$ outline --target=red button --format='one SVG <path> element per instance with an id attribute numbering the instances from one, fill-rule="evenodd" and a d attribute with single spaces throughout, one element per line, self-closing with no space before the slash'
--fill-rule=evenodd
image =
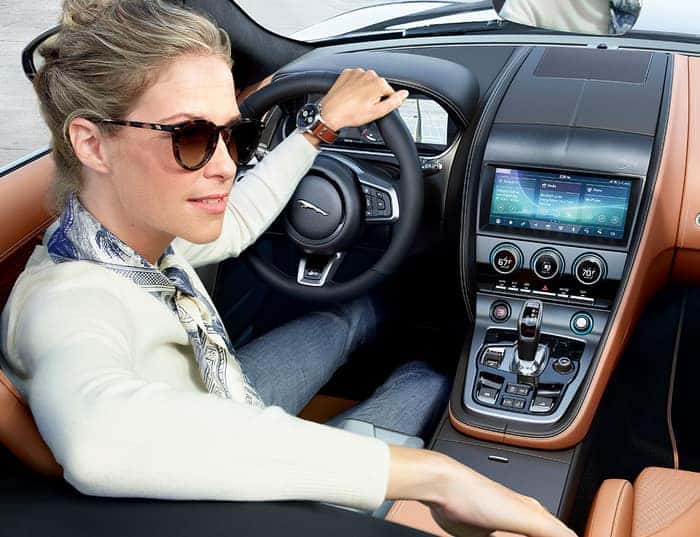
<path id="1" fill-rule="evenodd" d="M 496 303 L 492 308 L 491 315 L 493 320 L 499 322 L 504 322 L 509 318 L 510 314 L 510 308 L 506 304 L 502 303 Z"/>

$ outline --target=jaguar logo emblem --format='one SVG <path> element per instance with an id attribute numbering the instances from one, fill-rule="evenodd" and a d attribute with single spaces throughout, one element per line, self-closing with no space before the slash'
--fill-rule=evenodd
<path id="1" fill-rule="evenodd" d="M 296 201 L 299 205 L 301 208 L 308 209 L 312 210 L 317 213 L 324 216 L 328 216 L 329 214 L 317 206 L 305 200 L 301 199 L 297 199 Z"/>

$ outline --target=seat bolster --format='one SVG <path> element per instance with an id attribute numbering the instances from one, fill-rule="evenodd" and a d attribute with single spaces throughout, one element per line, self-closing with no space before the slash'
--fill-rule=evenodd
<path id="1" fill-rule="evenodd" d="M 22 399 L 19 393 L 2 371 L 0 371 L 0 444 L 4 445 L 12 453 L 34 470 L 47 477 L 62 477 L 62 469 L 55 460 L 50 450 L 43 440 L 36 426 L 30 411 Z"/>
<path id="2" fill-rule="evenodd" d="M 630 482 L 625 480 L 611 479 L 603 482 L 594 500 L 585 533 L 585 537 L 631 537 L 633 517 L 634 490 Z"/>

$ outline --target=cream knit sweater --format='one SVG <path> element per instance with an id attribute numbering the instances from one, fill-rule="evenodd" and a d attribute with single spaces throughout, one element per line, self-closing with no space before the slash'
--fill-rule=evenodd
<path id="1" fill-rule="evenodd" d="M 320 500 L 372 511 L 384 500 L 388 478 L 389 450 L 384 442 L 292 417 L 278 407 L 256 409 L 208 394 L 199 375 L 185 330 L 171 310 L 144 290 L 110 270 L 84 261 L 53 264 L 44 246 L 37 246 L 16 284 L 1 317 L 2 367 L 28 402 L 41 434 L 64 471 L 64 478 L 85 495 L 215 500 Z M 300 134 L 291 135 L 233 187 L 221 237 L 211 243 L 199 246 L 176 238 L 172 248 L 181 256 L 193 283 L 206 293 L 193 268 L 235 256 L 258 237 L 278 215 L 313 162 L 318 151 Z M 57 224 L 46 233 L 47 239 Z"/>

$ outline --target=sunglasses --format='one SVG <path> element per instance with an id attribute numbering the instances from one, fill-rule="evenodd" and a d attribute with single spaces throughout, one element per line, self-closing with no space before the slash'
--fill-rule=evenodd
<path id="1" fill-rule="evenodd" d="M 148 129 L 167 132 L 171 135 L 174 156 L 179 165 L 185 169 L 191 171 L 198 170 L 207 164 L 214 154 L 220 136 L 222 137 L 230 156 L 238 166 L 247 164 L 252 158 L 257 150 L 263 127 L 262 122 L 256 119 L 243 118 L 237 119 L 226 125 L 218 126 L 208 120 L 200 119 L 190 120 L 171 125 L 112 119 L 102 119 L 99 123 Z"/>

